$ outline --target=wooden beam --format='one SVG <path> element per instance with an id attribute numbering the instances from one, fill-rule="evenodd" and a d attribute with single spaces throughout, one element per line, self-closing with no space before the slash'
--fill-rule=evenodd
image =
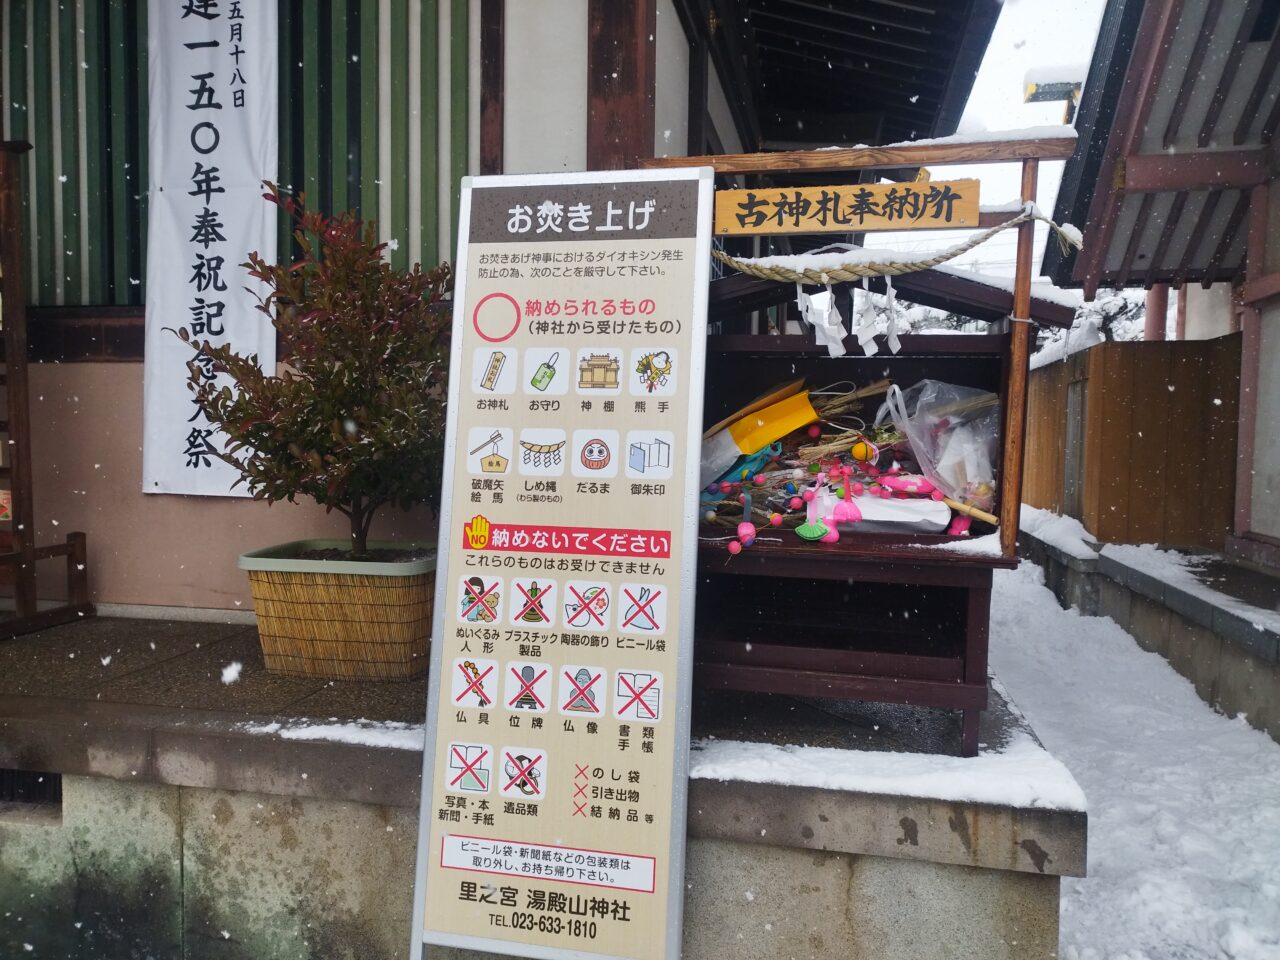
<path id="1" fill-rule="evenodd" d="M 13 542 L 24 563 L 15 571 L 14 594 L 19 619 L 33 617 L 37 612 L 31 435 L 30 430 L 30 402 L 28 385 L 26 295 L 23 282 L 25 274 L 24 259 L 20 160 L 30 145 L 11 141 L 0 148 L 0 315 L 0 325 L 3 329 L 5 376 L 7 390 L 8 452 Z"/>
<path id="2" fill-rule="evenodd" d="M 1166 255 L 1189 194 L 1181 192 L 1176 195 L 1167 215 L 1154 251 L 1148 265 L 1147 275 L 1144 284 L 1149 290 L 1155 283 L 1154 278 Z"/>
<path id="3" fill-rule="evenodd" d="M 1280 272 L 1273 272 L 1247 281 L 1244 285 L 1242 293 L 1242 299 L 1244 303 L 1255 308 L 1280 296 Z"/>
<path id="4" fill-rule="evenodd" d="M 1205 270 L 1205 274 L 1201 281 L 1203 287 L 1207 288 L 1212 285 L 1213 279 L 1234 241 L 1249 209 L 1248 192 L 1241 191 L 1217 245 L 1211 255 Z"/>
<path id="5" fill-rule="evenodd" d="M 1129 192 L 1162 192 L 1229 188 L 1234 189 L 1248 189 L 1269 179 L 1269 158 L 1266 149 L 1176 154 L 1135 155 L 1127 157 L 1124 164 L 1124 191 Z"/>
<path id="6" fill-rule="evenodd" d="M 656 0 L 588 0 L 588 70 L 587 165 L 589 169 L 624 169 L 633 167 L 640 158 L 653 156 L 654 148 L 654 103 L 656 60 Z"/>
<path id="7" fill-rule="evenodd" d="M 1200 77 L 1209 44 L 1214 36 L 1221 13 L 1222 0 L 1208 0 L 1195 42 L 1185 67 L 1174 105 L 1164 131 L 1162 141 L 1164 148 L 1169 149 L 1177 137 L 1181 124 L 1187 113 L 1186 109 L 1194 88 Z M 1135 53 L 1143 49 L 1139 46 L 1135 46 Z"/>
<path id="8" fill-rule="evenodd" d="M 1014 288 L 1013 316 L 1006 383 L 1006 395 L 1002 398 L 1004 407 L 1003 458 L 1000 470 L 999 532 L 1002 555 L 1007 559 L 1015 558 L 1020 513 L 1022 482 L 1025 458 L 1026 417 L 1030 343 L 1029 322 L 1019 322 L 1030 318 L 1032 260 L 1034 243 L 1034 220 L 1019 225 Z M 1038 159 L 1026 159 L 1022 166 L 1021 200 L 1033 203 L 1037 199 Z"/>
<path id="9" fill-rule="evenodd" d="M 1191 270 L 1191 264 L 1202 240 L 1202 234 L 1197 232 L 1189 240 L 1179 261 L 1174 277 L 1176 285 L 1181 285 L 1185 283 Z M 1210 194 L 1208 199 L 1198 218 L 1197 223 L 1207 225 L 1212 223 L 1223 196 L 1222 192 L 1215 192 Z"/>
<path id="10" fill-rule="evenodd" d="M 813 18 L 807 18 L 792 14 L 785 15 L 766 9 L 754 9 L 751 14 L 753 18 L 764 18 L 790 24 L 802 29 L 820 32 L 849 39 L 872 43 L 878 46 L 893 47 L 914 54 L 928 54 L 928 47 L 924 37 L 913 40 L 898 40 L 888 37 L 884 31 L 876 31 L 871 27 L 868 32 L 855 32 L 851 26 L 838 26 L 828 18 L 825 22 L 816 23 Z M 896 61 L 909 66 L 914 65 L 910 60 Z"/>
<path id="11" fill-rule="evenodd" d="M 1153 195 L 1149 193 L 1142 195 L 1138 211 L 1122 259 L 1118 275 L 1120 279 L 1120 283 L 1127 286 L 1139 245 L 1149 218 L 1150 210 L 1153 200 Z"/>
<path id="12" fill-rule="evenodd" d="M 480 19 L 480 174 L 500 174 L 503 170 L 504 158 L 505 0 L 481 0 Z"/>
<path id="13" fill-rule="evenodd" d="M 1249 221 L 1246 250 L 1247 280 L 1260 279 L 1266 272 L 1266 259 L 1267 237 L 1270 218 L 1269 203 L 1269 184 L 1263 184 L 1253 188 L 1250 193 L 1249 202 Z"/>
<path id="14" fill-rule="evenodd" d="M 1263 0 L 1248 0 L 1248 4 L 1226 59 L 1213 96 L 1197 137 L 1197 143 L 1201 148 L 1208 147 L 1213 141 L 1213 134 L 1234 81 L 1251 33 L 1263 7 Z"/>
<path id="15" fill-rule="evenodd" d="M 706 17 L 699 2 L 697 10 L 681 16 L 689 45 L 689 79 L 687 119 L 688 128 L 686 154 L 702 154 L 708 152 L 709 146 L 707 132 L 709 121 L 708 105 L 710 74 L 710 53 L 705 34 Z M 694 20 L 694 13 L 701 14 L 701 20 Z"/>
<path id="16" fill-rule="evenodd" d="M 887 147 L 845 148 L 829 150 L 736 154 L 714 156 L 647 158 L 640 161 L 641 166 L 647 168 L 666 168 L 690 166 L 712 166 L 720 174 L 807 172 L 834 172 L 878 168 L 911 167 L 967 163 L 991 163 L 1038 159 L 1065 159 L 1071 156 L 1076 146 L 1075 137 L 1065 137 L 1027 140 L 930 143 L 915 145 L 909 143 Z"/>
<path id="17" fill-rule="evenodd" d="M 1257 80 L 1244 105 L 1234 132 L 1233 143 L 1238 146 L 1245 143 L 1250 128 L 1257 115 L 1258 109 L 1267 92 L 1272 88 L 1271 81 L 1280 65 L 1280 42 L 1273 41 L 1269 44 L 1265 60 L 1260 68 Z"/>

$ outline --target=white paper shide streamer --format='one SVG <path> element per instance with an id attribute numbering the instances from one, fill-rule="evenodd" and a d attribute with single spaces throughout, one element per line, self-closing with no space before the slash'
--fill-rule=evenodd
<path id="1" fill-rule="evenodd" d="M 247 0 L 149 0 L 149 210 L 147 263 L 143 474 L 143 492 L 223 496 L 248 494 L 242 486 L 231 492 L 237 473 L 213 454 L 223 449 L 224 437 L 212 427 L 188 390 L 188 361 L 206 367 L 196 350 L 174 333 L 185 327 L 193 340 L 232 344 L 239 353 L 256 353 L 265 369 L 275 369 L 275 331 L 247 287 L 258 287 L 241 265 L 253 250 L 272 260 L 276 247 L 276 209 L 262 198 L 262 181 L 277 178 L 277 4 Z"/>

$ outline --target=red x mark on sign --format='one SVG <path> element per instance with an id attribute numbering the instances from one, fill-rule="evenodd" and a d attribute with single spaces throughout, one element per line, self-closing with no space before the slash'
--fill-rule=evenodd
<path id="1" fill-rule="evenodd" d="M 657 590 L 646 600 L 642 602 L 636 599 L 628 590 L 623 590 L 624 594 L 631 602 L 635 609 L 623 622 L 623 628 L 629 627 L 642 615 L 651 623 L 651 629 L 660 629 L 659 625 L 650 610 L 655 601 L 661 596 L 661 591 Z"/>
<path id="2" fill-rule="evenodd" d="M 465 620 L 478 606 L 483 608 L 492 620 L 496 620 L 496 612 L 485 601 L 489 596 L 498 586 L 499 581 L 495 579 L 494 583 L 486 588 L 482 594 L 477 597 L 463 612 L 461 619 Z M 474 596 L 469 585 L 464 588 Z"/>
<path id="3" fill-rule="evenodd" d="M 541 754 L 529 762 L 527 766 L 522 766 L 509 752 L 505 754 L 508 763 L 518 771 L 509 781 L 503 789 L 508 790 L 522 781 L 531 788 L 534 794 L 541 794 L 536 777 L 532 775 L 537 764 L 542 760 Z"/>
<path id="4" fill-rule="evenodd" d="M 512 707 L 527 693 L 537 704 L 539 708 L 546 709 L 546 705 L 532 688 L 547 675 L 548 670 L 544 669 L 527 684 L 514 666 L 510 668 L 512 674 L 520 685 L 520 690 L 510 700 L 507 706 Z"/>
<path id="5" fill-rule="evenodd" d="M 585 809 L 587 804 L 585 802 L 581 804 L 574 802 L 574 812 L 573 816 L 579 816 L 586 817 Z"/>
<path id="6" fill-rule="evenodd" d="M 618 676 L 619 681 L 627 690 L 632 695 L 619 711 L 619 714 L 624 714 L 634 703 L 637 707 L 636 715 L 639 719 L 640 708 L 644 709 L 651 719 L 656 719 L 657 715 L 642 698 L 645 693 L 658 683 L 658 678 L 654 677 L 638 691 L 620 672 Z"/>
<path id="7" fill-rule="evenodd" d="M 579 603 L 579 608 L 569 619 L 569 625 L 577 627 L 588 625 L 592 619 L 600 627 L 604 627 L 604 619 L 595 611 L 594 604 L 602 599 L 607 601 L 607 592 L 603 587 L 598 594 L 593 594 L 591 601 L 586 600 L 580 592 L 573 586 L 569 584 L 568 588 L 573 597 Z M 584 611 L 589 615 L 589 619 L 583 620 L 581 615 Z"/>
<path id="8" fill-rule="evenodd" d="M 595 700 L 588 696 L 588 690 L 602 677 L 603 673 L 596 673 L 585 685 L 580 686 L 569 672 L 565 670 L 564 677 L 574 688 L 561 709 L 571 709 L 570 705 L 579 700 L 590 708 L 589 712 L 599 713 L 600 709 Z"/>
<path id="9" fill-rule="evenodd" d="M 454 746 L 452 752 L 459 762 L 463 764 L 463 769 L 449 784 L 450 787 L 456 786 L 468 773 L 472 774 L 478 782 L 484 780 L 477 771 L 476 773 L 476 767 L 484 760 L 487 755 L 487 750 L 482 750 L 475 760 L 468 763 L 464 755 Z"/>
<path id="10" fill-rule="evenodd" d="M 531 596 L 521 583 L 516 582 L 516 586 L 527 601 L 526 605 L 515 616 L 516 621 L 522 620 L 530 611 L 534 612 L 541 622 L 550 623 L 550 618 L 544 609 L 543 604 L 547 598 L 551 588 L 545 589 L 535 596 Z"/>
<path id="11" fill-rule="evenodd" d="M 579 796 L 587 797 L 586 790 L 586 784 L 575 784 L 575 790 L 574 797 Z"/>
<path id="12" fill-rule="evenodd" d="M 480 706 L 488 706 L 491 702 L 481 687 L 482 682 L 494 668 L 490 666 L 477 676 L 472 677 L 468 672 L 463 664 L 458 664 L 458 668 L 469 682 L 467 687 L 455 698 L 455 702 L 460 704 L 467 695 L 474 692 L 480 701 Z"/>
<path id="13" fill-rule="evenodd" d="M 579 765 L 575 763 L 576 772 L 575 775 L 575 780 L 579 777 L 588 778 L 588 769 L 589 765 Z"/>

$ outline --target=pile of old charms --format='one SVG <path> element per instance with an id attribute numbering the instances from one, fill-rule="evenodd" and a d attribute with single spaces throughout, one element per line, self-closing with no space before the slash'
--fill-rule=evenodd
<path id="1" fill-rule="evenodd" d="M 995 464 L 998 452 L 998 398 L 992 393 L 927 380 L 903 391 L 886 379 L 860 388 L 846 382 L 808 391 L 799 379 L 771 391 L 705 432 L 702 450 L 702 521 L 717 531 L 703 530 L 703 539 L 723 543 L 734 556 L 775 531 L 818 543 L 835 543 L 844 535 L 871 533 L 967 535 L 975 519 L 995 526 Z M 885 396 L 872 422 L 859 417 L 864 400 Z"/>

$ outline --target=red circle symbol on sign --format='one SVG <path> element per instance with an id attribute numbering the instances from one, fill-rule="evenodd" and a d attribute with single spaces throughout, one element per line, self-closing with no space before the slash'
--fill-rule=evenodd
<path id="1" fill-rule="evenodd" d="M 521 318 L 520 308 L 516 300 L 506 293 L 497 292 L 486 295 L 478 302 L 473 312 L 473 326 L 479 336 L 486 341 L 493 343 L 503 342 L 515 334 L 519 327 Z"/>

